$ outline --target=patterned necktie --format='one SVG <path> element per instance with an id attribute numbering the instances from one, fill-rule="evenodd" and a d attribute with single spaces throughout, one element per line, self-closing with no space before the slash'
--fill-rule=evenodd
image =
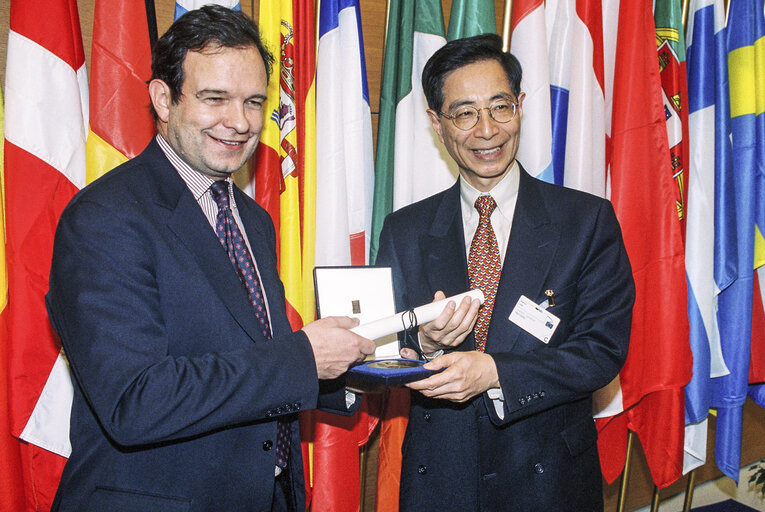
<path id="1" fill-rule="evenodd" d="M 474 329 L 476 349 L 483 352 L 485 348 L 487 333 L 495 301 L 501 270 L 501 263 L 497 240 L 489 218 L 497 205 L 493 198 L 487 194 L 479 197 L 474 204 L 480 215 L 479 224 L 471 243 L 468 260 L 469 279 L 471 288 L 480 288 L 485 297 L 485 301 L 479 311 L 477 320 Z"/>
<path id="2" fill-rule="evenodd" d="M 260 283 L 253 261 L 241 232 L 235 220 L 230 205 L 228 181 L 215 181 L 210 187 L 211 193 L 218 207 L 218 212 L 216 218 L 216 233 L 221 244 L 226 250 L 232 264 L 236 270 L 243 285 L 246 289 L 250 302 L 253 307 L 261 332 L 266 339 L 272 338 L 264 299 Z M 286 469 L 290 443 L 290 424 L 280 419 L 277 423 L 277 444 L 276 448 L 277 466 Z"/>

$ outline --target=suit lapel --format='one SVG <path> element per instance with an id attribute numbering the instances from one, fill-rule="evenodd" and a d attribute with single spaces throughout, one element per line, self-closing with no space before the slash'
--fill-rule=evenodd
<path id="1" fill-rule="evenodd" d="M 445 293 L 447 297 L 468 291 L 469 287 L 465 250 L 458 250 L 465 247 L 461 214 L 458 182 L 445 192 L 439 205 L 430 230 L 421 241 L 421 249 L 425 263 L 426 272 L 431 295 L 440 289 Z"/>
<path id="2" fill-rule="evenodd" d="M 157 192 L 157 204 L 170 212 L 167 222 L 168 227 L 192 255 L 214 290 L 236 321 L 253 340 L 263 340 L 256 323 L 255 317 L 246 293 L 227 256 L 200 207 L 183 181 L 157 145 L 153 172 L 149 173 L 151 177 L 156 179 L 155 188 Z"/>
<path id="3" fill-rule="evenodd" d="M 540 294 L 559 242 L 560 234 L 557 227 L 552 223 L 536 181 L 521 167 L 518 197 L 498 290 L 487 342 L 487 351 L 491 352 L 511 350 L 521 332 L 520 328 L 507 319 L 521 295 L 525 295 L 532 300 L 536 300 Z"/>

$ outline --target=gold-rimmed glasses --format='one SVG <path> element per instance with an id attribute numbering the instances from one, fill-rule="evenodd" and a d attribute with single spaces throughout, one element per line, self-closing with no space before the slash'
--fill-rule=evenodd
<path id="1" fill-rule="evenodd" d="M 487 107 L 477 107 L 470 105 L 464 105 L 454 109 L 451 113 L 438 112 L 439 115 L 451 120 L 458 129 L 465 131 L 469 130 L 476 126 L 480 119 L 482 110 L 488 110 L 490 118 L 499 123 L 506 123 L 510 121 L 515 117 L 517 109 L 517 104 L 508 100 L 500 100 Z"/>

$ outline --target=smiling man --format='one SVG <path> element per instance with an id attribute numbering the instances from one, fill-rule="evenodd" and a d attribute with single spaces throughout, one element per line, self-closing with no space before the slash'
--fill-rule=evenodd
<path id="1" fill-rule="evenodd" d="M 459 167 L 460 179 L 452 188 L 388 215 L 381 234 L 377 265 L 392 266 L 398 311 L 478 287 L 487 300 L 479 309 L 478 301 L 450 304 L 436 320 L 419 327 L 418 336 L 408 337 L 401 355 L 431 360 L 424 367 L 443 371 L 408 386 L 414 391 L 403 451 L 400 500 L 401 511 L 603 511 L 601 480 L 592 410 L 592 393 L 616 377 L 627 355 L 634 291 L 631 270 L 611 203 L 587 194 L 544 183 L 529 176 L 516 159 L 524 110 L 520 65 L 513 55 L 503 52 L 501 39 L 494 34 L 450 41 L 430 58 L 421 76 L 433 129 Z"/>
<path id="2" fill-rule="evenodd" d="M 77 194 L 62 214 L 56 234 L 47 305 L 52 323 L 60 336 L 73 373 L 74 397 L 71 415 L 71 450 L 53 506 L 53 511 L 281 511 L 306 510 L 297 412 L 320 406 L 348 414 L 346 391 L 336 378 L 375 349 L 374 343 L 349 331 L 356 321 L 343 317 L 322 319 L 293 333 L 286 318 L 284 290 L 277 274 L 274 227 L 267 213 L 233 185 L 231 175 L 254 154 L 264 122 L 263 107 L 272 58 L 262 44 L 255 24 L 242 14 L 215 5 L 186 13 L 160 38 L 153 50 L 149 94 L 158 135 L 138 157 L 115 169 Z"/>

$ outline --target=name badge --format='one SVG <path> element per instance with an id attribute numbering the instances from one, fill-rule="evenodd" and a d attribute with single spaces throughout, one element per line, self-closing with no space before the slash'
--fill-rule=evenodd
<path id="1" fill-rule="evenodd" d="M 526 296 L 521 296 L 509 317 L 509 320 L 544 343 L 548 343 L 553 335 L 560 321 L 559 318 L 545 310 L 542 306 L 535 303 Z"/>

